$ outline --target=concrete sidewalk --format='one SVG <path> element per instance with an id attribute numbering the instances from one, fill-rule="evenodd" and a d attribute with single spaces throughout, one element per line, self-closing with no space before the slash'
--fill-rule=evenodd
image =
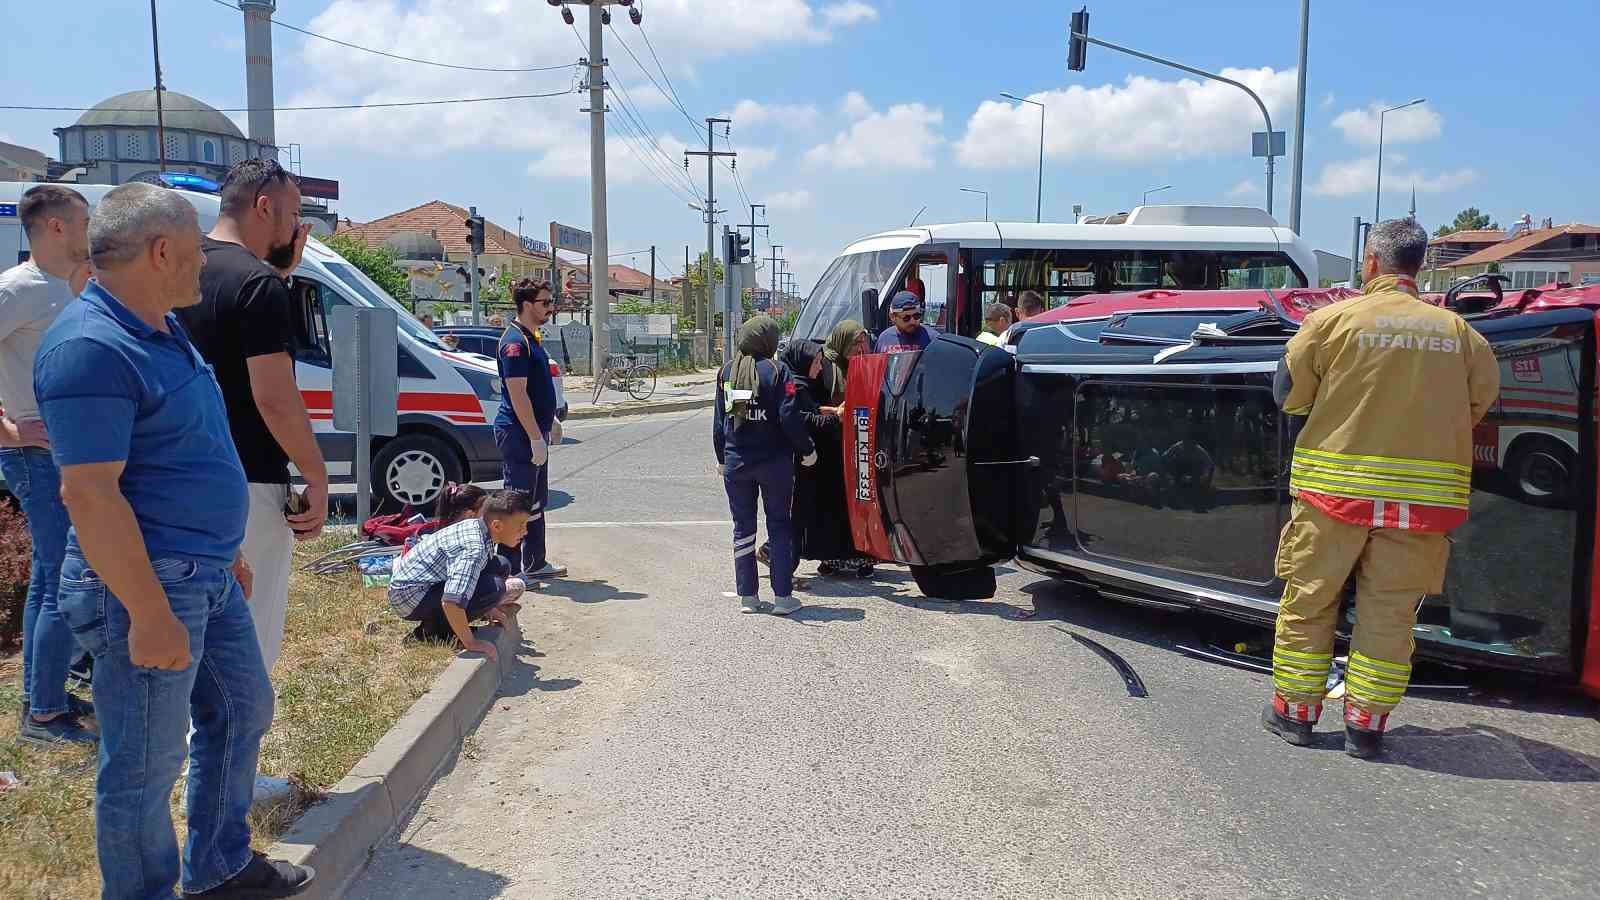
<path id="1" fill-rule="evenodd" d="M 627 394 L 609 387 L 600 395 L 598 403 L 594 402 L 593 378 L 589 376 L 568 376 L 565 381 L 565 391 L 569 406 L 567 421 L 694 409 L 710 406 L 715 400 L 715 369 L 705 369 L 691 373 L 659 376 L 654 393 L 645 400 L 635 400 Z"/>

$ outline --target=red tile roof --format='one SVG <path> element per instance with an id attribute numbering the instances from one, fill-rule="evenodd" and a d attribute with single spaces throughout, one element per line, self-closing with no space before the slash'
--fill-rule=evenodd
<path id="1" fill-rule="evenodd" d="M 382 246 L 387 239 L 398 232 L 413 231 L 432 235 L 441 243 L 451 260 L 464 259 L 470 255 L 465 222 L 469 214 L 467 210 L 437 200 L 363 224 L 341 223 L 336 233 L 347 234 L 374 247 Z M 486 219 L 485 226 L 485 253 L 517 256 L 547 262 L 549 256 L 526 252 L 521 246 L 516 234 Z"/>
<path id="2" fill-rule="evenodd" d="M 1510 240 L 1504 241 L 1450 263 L 1450 268 L 1482 265 L 1507 259 L 1563 235 L 1600 235 L 1600 227 L 1581 224 L 1572 224 L 1546 229 L 1538 229 Z"/>

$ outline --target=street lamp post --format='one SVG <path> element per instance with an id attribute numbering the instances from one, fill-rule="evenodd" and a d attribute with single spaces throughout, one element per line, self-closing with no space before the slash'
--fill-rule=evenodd
<path id="1" fill-rule="evenodd" d="M 1377 170 L 1377 183 L 1376 187 L 1374 223 L 1381 221 L 1381 194 L 1384 128 L 1384 118 L 1388 112 L 1395 111 L 1424 103 L 1427 98 L 1416 98 L 1406 103 L 1387 108 L 1380 112 L 1380 129 L 1378 145 Z"/>
<path id="2" fill-rule="evenodd" d="M 1142 203 L 1141 205 L 1148 203 L 1148 198 L 1151 194 L 1172 189 L 1173 185 L 1169 184 L 1163 186 L 1157 187 L 1144 191 Z"/>
<path id="3" fill-rule="evenodd" d="M 959 188 L 963 192 L 983 195 L 984 200 L 985 222 L 989 222 L 989 195 L 987 191 L 968 188 Z"/>
<path id="4" fill-rule="evenodd" d="M 1040 109 L 1040 130 L 1038 180 L 1036 206 L 1036 222 L 1042 222 L 1042 178 L 1044 158 L 1045 114 L 1045 103 L 1020 97 L 1007 92 L 1001 92 L 1000 96 L 1013 101 L 1034 105 Z"/>

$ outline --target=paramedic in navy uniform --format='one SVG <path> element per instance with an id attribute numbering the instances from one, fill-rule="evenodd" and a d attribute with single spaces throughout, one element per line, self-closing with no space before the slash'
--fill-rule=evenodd
<path id="1" fill-rule="evenodd" d="M 524 278 L 511 289 L 517 315 L 500 340 L 496 354 L 502 386 L 502 401 L 494 425 L 495 440 L 502 456 L 504 487 L 531 493 L 534 503 L 521 548 L 521 572 L 525 581 L 566 576 L 567 567 L 552 563 L 546 558 L 545 513 L 548 500 L 548 454 L 551 443 L 560 441 L 560 424 L 556 419 L 556 398 L 549 360 L 538 329 L 553 316 L 553 294 L 548 285 Z"/>

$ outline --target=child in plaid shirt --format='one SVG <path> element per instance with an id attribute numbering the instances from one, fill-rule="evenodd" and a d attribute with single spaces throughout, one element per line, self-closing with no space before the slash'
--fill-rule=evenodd
<path id="1" fill-rule="evenodd" d="M 468 623 L 480 617 L 501 625 L 521 608 L 516 602 L 525 589 L 524 581 L 511 576 L 511 568 L 494 552 L 497 545 L 515 546 L 525 533 L 532 506 L 531 497 L 523 491 L 503 490 L 492 493 L 483 501 L 480 513 L 444 527 L 423 539 L 395 563 L 389 589 L 389 604 L 401 618 L 419 623 L 412 634 L 419 639 L 445 639 L 454 636 L 469 652 L 481 652 L 493 660 L 496 655 L 493 644 L 476 639 Z"/>

